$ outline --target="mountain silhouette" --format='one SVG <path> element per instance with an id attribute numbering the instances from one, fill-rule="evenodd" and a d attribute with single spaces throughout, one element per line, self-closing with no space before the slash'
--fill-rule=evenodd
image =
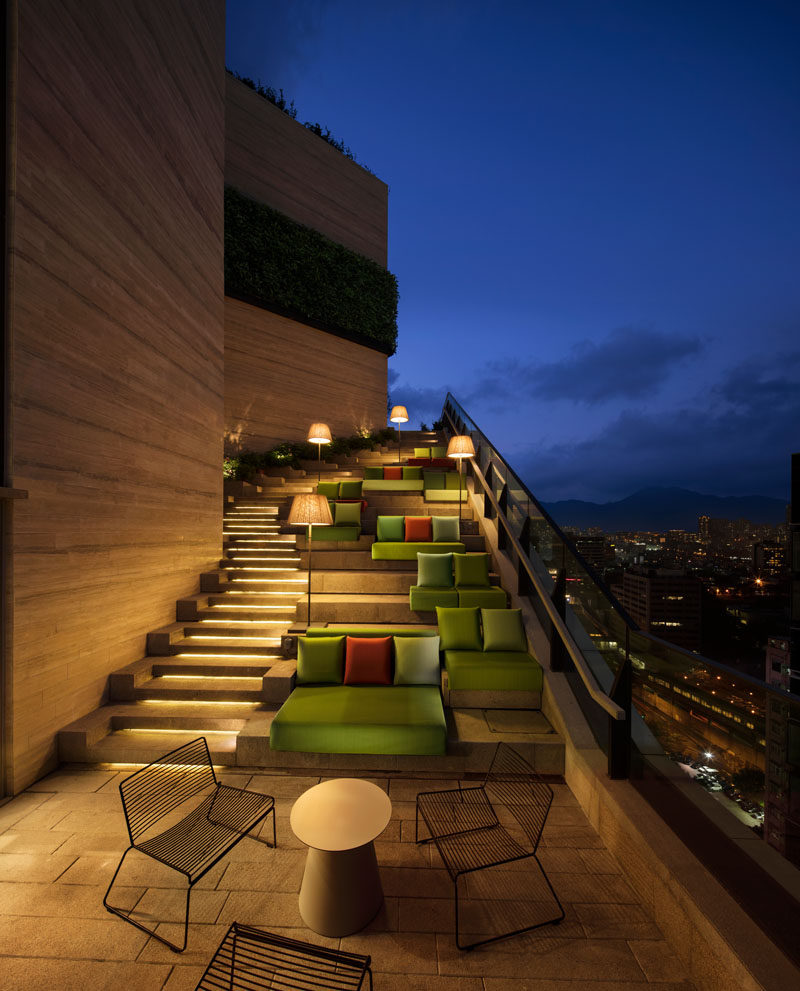
<path id="1" fill-rule="evenodd" d="M 746 519 L 752 522 L 775 525 L 786 521 L 786 503 L 781 500 L 763 496 L 720 497 L 674 487 L 646 487 L 621 500 L 601 504 L 579 500 L 566 500 L 542 504 L 560 527 L 599 527 L 608 532 L 629 531 L 663 531 L 674 529 L 696 532 L 699 517 L 704 514 L 712 518 Z"/>

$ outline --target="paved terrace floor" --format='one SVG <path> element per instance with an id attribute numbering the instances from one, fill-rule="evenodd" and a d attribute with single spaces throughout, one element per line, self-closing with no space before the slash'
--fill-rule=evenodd
<path id="1" fill-rule="evenodd" d="M 319 775 L 221 771 L 221 780 L 276 796 L 278 847 L 276 851 L 246 838 L 194 888 L 188 948 L 181 956 L 102 909 L 102 897 L 127 841 L 117 784 L 129 771 L 67 767 L 45 778 L 0 809 L 0 988 L 17 991 L 82 991 L 129 988 L 139 991 L 188 991 L 194 987 L 230 923 L 234 920 L 322 944 L 372 955 L 376 991 L 683 991 L 693 989 L 675 955 L 626 882 L 620 866 L 604 848 L 566 784 L 554 784 L 555 798 L 540 847 L 540 859 L 567 911 L 563 923 L 466 953 L 455 949 L 452 886 L 433 845 L 414 845 L 415 796 L 418 791 L 452 786 L 452 780 L 367 775 L 389 793 L 394 811 L 389 826 L 375 845 L 385 894 L 385 907 L 365 931 L 338 941 L 321 937 L 305 928 L 296 907 L 306 851 L 290 831 L 289 814 L 295 798 L 322 779 Z M 159 918 L 180 920 L 183 897 L 159 865 L 134 853 L 128 896 L 140 912 Z M 166 921 L 162 929 L 176 939 L 180 927 Z M 506 875 L 500 887 L 513 890 Z"/>

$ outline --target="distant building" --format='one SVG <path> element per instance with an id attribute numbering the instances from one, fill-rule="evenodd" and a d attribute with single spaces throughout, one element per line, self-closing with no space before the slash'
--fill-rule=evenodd
<path id="1" fill-rule="evenodd" d="M 787 569 L 786 546 L 778 541 L 764 541 L 753 544 L 753 566 L 755 575 L 762 580 L 776 580 L 785 576 Z"/>
<path id="2" fill-rule="evenodd" d="M 680 570 L 634 567 L 624 572 L 622 584 L 615 587 L 614 591 L 623 606 L 638 625 L 644 630 L 654 635 L 691 650 L 699 650 L 701 638 L 701 585 L 697 579 L 689 576 Z"/>

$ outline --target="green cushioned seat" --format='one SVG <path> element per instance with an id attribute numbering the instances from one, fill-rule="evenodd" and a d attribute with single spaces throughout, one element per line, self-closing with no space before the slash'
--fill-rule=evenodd
<path id="1" fill-rule="evenodd" d="M 435 445 L 430 450 L 430 458 L 442 458 L 446 457 L 447 453 L 447 446 Z"/>
<path id="2" fill-rule="evenodd" d="M 437 606 L 444 607 L 459 607 L 459 592 L 451 586 L 411 586 L 409 596 L 410 610 L 434 611 Z"/>
<path id="3" fill-rule="evenodd" d="M 322 482 L 320 481 L 317 486 L 317 494 L 324 495 L 331 499 L 335 499 L 338 498 L 339 492 L 339 482 Z"/>
<path id="4" fill-rule="evenodd" d="M 346 503 L 334 503 L 334 525 L 338 526 L 345 525 L 356 525 L 360 527 L 361 523 L 361 502 L 348 502 Z"/>
<path id="5" fill-rule="evenodd" d="M 403 467 L 402 472 L 403 480 L 414 480 L 418 481 L 422 480 L 422 468 L 420 467 L 410 466 L 412 467 Z"/>
<path id="6" fill-rule="evenodd" d="M 510 690 L 542 692 L 542 671 L 537 661 L 528 653 L 519 651 L 509 652 L 492 652 L 445 650 L 444 655 L 450 690 L 474 690 L 493 691 Z"/>
<path id="7" fill-rule="evenodd" d="M 344 636 L 365 637 L 372 636 L 376 637 L 395 636 L 422 636 L 431 637 L 438 636 L 438 631 L 434 629 L 399 627 L 361 627 L 355 626 L 338 628 L 324 627 L 312 627 L 308 628 L 305 635 L 309 637 L 333 637 Z"/>
<path id="8" fill-rule="evenodd" d="M 463 497 L 463 501 L 467 502 L 467 493 L 465 488 L 462 495 L 458 489 L 430 488 L 424 490 L 423 496 L 425 501 L 434 503 L 439 502 L 459 503 Z"/>
<path id="9" fill-rule="evenodd" d="M 369 466 L 364 468 L 364 480 L 383 480 L 383 466 Z"/>
<path id="10" fill-rule="evenodd" d="M 359 479 L 352 479 L 350 480 L 344 480 L 339 483 L 339 499 L 360 499 L 362 495 L 363 480 Z"/>
<path id="11" fill-rule="evenodd" d="M 458 490 L 463 487 L 466 491 L 466 486 L 458 472 L 445 472 L 445 483 L 444 488 L 447 490 Z"/>
<path id="12" fill-rule="evenodd" d="M 374 491 L 406 491 L 423 492 L 423 481 L 415 479 L 385 480 L 384 479 L 366 479 L 363 488 L 363 492 Z"/>
<path id="13" fill-rule="evenodd" d="M 504 609 L 507 604 L 507 597 L 505 592 L 502 588 L 490 586 L 458 586 L 458 605 L 462 607 L 474 607 L 492 609 Z"/>
<path id="14" fill-rule="evenodd" d="M 372 544 L 371 555 L 373 560 L 408 560 L 415 561 L 417 553 L 446 553 L 450 552 L 465 553 L 465 547 L 464 543 L 446 542 L 417 542 L 377 541 Z"/>
<path id="15" fill-rule="evenodd" d="M 356 525 L 332 525 L 330 526 L 312 526 L 312 541 L 357 541 L 361 533 L 361 527 Z"/>
<path id="16" fill-rule="evenodd" d="M 377 518 L 377 541 L 395 541 L 402 542 L 404 538 L 404 516 L 399 516 L 379 515 Z"/>
<path id="17" fill-rule="evenodd" d="M 462 585 L 489 587 L 488 553 L 477 553 L 475 554 L 455 555 L 453 559 L 454 571 L 454 584 L 458 587 Z"/>
<path id="18" fill-rule="evenodd" d="M 414 447 L 414 458 L 423 458 L 430 459 L 431 455 L 431 447 Z"/>
<path id="19" fill-rule="evenodd" d="M 445 489 L 445 472 L 440 470 L 427 469 L 423 469 L 423 473 L 424 489 Z"/>
<path id="20" fill-rule="evenodd" d="M 273 719 L 270 730 L 270 748 L 274 750 L 313 753 L 359 754 L 441 755 L 446 753 L 447 728 L 439 687 L 432 685 L 354 686 L 329 685 L 296 687 Z"/>

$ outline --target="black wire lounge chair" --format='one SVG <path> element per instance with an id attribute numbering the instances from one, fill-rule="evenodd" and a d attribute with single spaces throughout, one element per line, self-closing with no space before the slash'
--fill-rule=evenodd
<path id="1" fill-rule="evenodd" d="M 269 933 L 263 930 L 233 922 L 195 990 L 196 991 L 232 991 L 236 989 L 292 989 L 296 991 L 357 991 L 363 987 L 365 974 L 369 976 L 369 989 L 373 988 L 370 956 L 319 947 L 308 943 Z"/>
<path id="2" fill-rule="evenodd" d="M 190 897 L 192 888 L 223 856 L 268 815 L 272 812 L 273 840 L 272 846 L 276 846 L 274 799 L 270 796 L 220 784 L 217 780 L 205 737 L 201 737 L 170 752 L 122 781 L 119 786 L 130 842 L 112 878 L 103 900 L 106 909 L 162 942 L 176 952 L 183 952 L 187 943 Z M 183 942 L 178 946 L 132 917 L 132 912 L 109 904 L 108 899 L 124 862 L 131 850 L 137 850 L 185 876 L 187 881 Z M 258 841 L 270 845 L 254 835 Z"/>
<path id="3" fill-rule="evenodd" d="M 560 923 L 564 916 L 564 910 L 537 856 L 537 850 L 553 797 L 552 790 L 515 749 L 501 742 L 497 747 L 491 766 L 482 784 L 442 791 L 418 793 L 416 805 L 416 842 L 434 842 L 454 885 L 456 943 L 459 949 L 465 950 L 530 931 L 545 925 Z M 462 943 L 459 908 L 459 882 L 467 876 L 483 870 L 533 858 L 558 908 L 558 914 L 544 920 L 469 943 Z M 430 835 L 420 840 L 419 832 L 420 816 Z M 501 823 L 498 812 L 513 821 L 509 828 Z"/>

